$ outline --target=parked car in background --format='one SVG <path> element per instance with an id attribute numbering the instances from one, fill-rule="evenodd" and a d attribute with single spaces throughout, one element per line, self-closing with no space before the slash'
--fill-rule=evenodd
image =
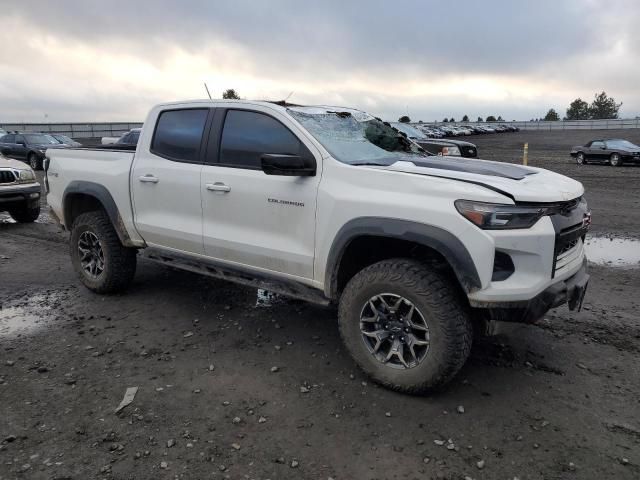
<path id="1" fill-rule="evenodd" d="M 65 135 L 52 133 L 50 135 L 61 144 L 64 145 L 72 147 L 81 147 L 82 143 L 76 141 Z"/>
<path id="2" fill-rule="evenodd" d="M 27 162 L 33 170 L 42 170 L 42 162 L 45 157 L 45 151 L 49 148 L 56 148 L 65 147 L 50 135 L 42 133 L 9 133 L 0 137 L 0 152 L 8 157 Z"/>
<path id="3" fill-rule="evenodd" d="M 136 146 L 140 135 L 141 128 L 134 128 L 119 137 L 102 137 L 101 142 L 102 145 L 116 145 L 123 146 L 127 145 L 132 146 Z"/>
<path id="4" fill-rule="evenodd" d="M 125 145 L 136 146 L 138 142 L 141 132 L 141 128 L 133 128 L 127 133 L 121 137 L 114 143 L 121 146 Z"/>
<path id="5" fill-rule="evenodd" d="M 19 161 L 6 158 L 0 154 L 0 211 L 7 211 L 16 222 L 24 223 L 36 221 L 40 213 L 40 197 L 41 193 L 40 184 L 36 181 L 36 177 L 34 171 L 30 167 Z"/>
<path id="6" fill-rule="evenodd" d="M 430 138 L 425 135 L 418 129 L 406 123 L 395 122 L 390 125 L 406 135 L 410 139 L 416 143 L 428 152 L 435 155 L 454 156 L 461 156 L 471 158 L 475 158 L 479 155 L 476 145 L 472 143 L 463 141 L 448 139 L 436 139 Z"/>
<path id="7" fill-rule="evenodd" d="M 640 146 L 634 144 L 626 140 L 620 139 L 603 139 L 591 141 L 582 146 L 574 146 L 569 154 L 574 158 L 578 164 L 597 163 L 608 164 L 612 166 L 621 166 L 625 163 L 640 163 Z"/>

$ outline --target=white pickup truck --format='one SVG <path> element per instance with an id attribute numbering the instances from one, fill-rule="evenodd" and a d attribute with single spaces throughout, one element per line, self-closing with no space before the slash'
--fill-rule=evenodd
<path id="1" fill-rule="evenodd" d="M 48 202 L 63 226 L 70 230 L 71 260 L 85 286 L 99 293 L 125 289 L 133 279 L 138 255 L 161 263 L 254 286 L 324 304 L 339 303 L 339 327 L 344 343 L 358 365 L 375 380 L 398 391 L 420 393 L 443 385 L 459 371 L 469 354 L 475 324 L 490 320 L 532 322 L 541 318 L 549 309 L 567 303 L 571 309 L 580 308 L 588 280 L 583 241 L 591 220 L 581 183 L 543 169 L 471 159 L 431 156 L 389 125 L 361 111 L 335 107 L 306 107 L 264 102 L 222 100 L 161 104 L 150 110 L 136 149 L 107 150 L 80 148 L 48 151 L 45 165 Z"/>

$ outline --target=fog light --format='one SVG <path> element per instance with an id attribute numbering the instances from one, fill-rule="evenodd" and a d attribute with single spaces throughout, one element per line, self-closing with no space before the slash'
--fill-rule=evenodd
<path id="1" fill-rule="evenodd" d="M 40 197 L 40 193 L 31 193 L 29 196 L 29 198 L 33 199 L 38 198 Z"/>

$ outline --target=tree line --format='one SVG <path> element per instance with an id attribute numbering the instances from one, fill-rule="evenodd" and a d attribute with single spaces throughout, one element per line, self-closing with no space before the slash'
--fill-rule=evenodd
<path id="1" fill-rule="evenodd" d="M 600 94 L 595 93 L 593 102 L 590 104 L 580 98 L 578 98 L 571 102 L 566 111 L 566 115 L 563 120 L 588 120 L 615 119 L 619 118 L 619 110 L 623 103 L 617 103 L 613 97 L 609 97 L 603 90 Z M 560 121 L 560 116 L 552 107 L 542 120 L 549 121 Z"/>

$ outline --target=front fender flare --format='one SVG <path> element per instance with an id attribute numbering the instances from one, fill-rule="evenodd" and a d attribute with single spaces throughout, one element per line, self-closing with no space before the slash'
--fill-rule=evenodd
<path id="1" fill-rule="evenodd" d="M 352 220 L 343 225 L 335 237 L 328 256 L 325 274 L 325 294 L 330 298 L 337 299 L 338 289 L 338 273 L 343 254 L 350 243 L 359 236 L 375 236 L 407 240 L 431 248 L 443 256 L 452 268 L 462 288 L 468 293 L 472 292 L 481 288 L 481 281 L 474 262 L 469 252 L 462 242 L 450 232 L 438 227 L 404 220 L 380 217 L 361 217 Z"/>

